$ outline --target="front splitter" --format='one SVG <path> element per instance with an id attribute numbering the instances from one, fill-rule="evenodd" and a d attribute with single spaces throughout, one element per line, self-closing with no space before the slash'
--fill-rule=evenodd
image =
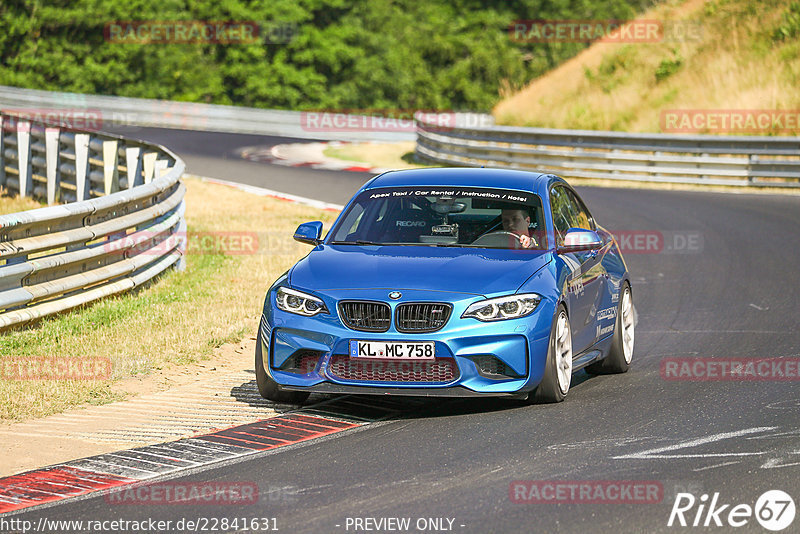
<path id="1" fill-rule="evenodd" d="M 493 397 L 502 397 L 514 399 L 523 399 L 527 397 L 527 393 L 492 392 L 486 393 L 476 392 L 462 386 L 458 386 L 435 388 L 417 388 L 347 385 L 328 382 L 323 382 L 316 385 L 307 387 L 280 385 L 280 390 L 320 393 L 351 394 L 356 395 L 381 395 L 427 397 L 457 397 L 470 398 Z"/>

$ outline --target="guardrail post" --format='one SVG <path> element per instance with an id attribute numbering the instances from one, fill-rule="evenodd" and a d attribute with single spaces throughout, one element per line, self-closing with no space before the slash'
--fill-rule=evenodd
<path id="1" fill-rule="evenodd" d="M 177 231 L 179 241 L 178 248 L 181 254 L 180 258 L 176 264 L 176 271 L 184 271 L 186 268 L 186 256 L 188 248 L 188 243 L 187 224 L 184 216 L 185 210 L 185 200 L 182 200 L 179 209 L 181 216 Z"/>
<path id="2" fill-rule="evenodd" d="M 650 176 L 657 178 L 661 178 L 661 174 L 658 171 L 658 165 L 656 161 L 662 156 L 662 151 L 657 150 L 653 152 L 654 159 L 652 159 L 646 163 L 650 167 L 656 167 L 655 171 L 650 173 Z"/>
<path id="3" fill-rule="evenodd" d="M 747 184 L 750 185 L 754 182 L 753 163 L 758 161 L 759 157 L 760 156 L 752 154 L 748 156 L 747 173 Z"/>
<path id="4" fill-rule="evenodd" d="M 699 177 L 701 180 L 706 179 L 710 178 L 709 177 L 708 175 L 700 175 Z M 702 153 L 701 157 L 705 158 L 709 157 L 709 153 Z"/>
<path id="5" fill-rule="evenodd" d="M 106 196 L 120 190 L 119 185 L 118 160 L 118 142 L 115 140 L 103 141 L 103 158 L 104 180 L 104 192 Z"/>
<path id="6" fill-rule="evenodd" d="M 143 159 L 143 180 L 144 184 L 148 184 L 153 180 L 155 172 L 155 165 L 158 155 L 157 153 L 149 152 L 144 154 Z"/>
<path id="7" fill-rule="evenodd" d="M 142 151 L 140 147 L 127 147 L 125 150 L 127 174 L 127 189 L 143 184 L 142 171 Z"/>
<path id="8" fill-rule="evenodd" d="M 89 154 L 90 134 L 75 134 L 76 179 L 76 187 L 77 201 L 87 200 L 89 197 L 90 186 L 89 181 Z"/>
<path id="9" fill-rule="evenodd" d="M 6 183 L 5 163 L 4 146 L 4 136 L 5 132 L 4 121 L 4 116 L 0 114 L 0 187 L 4 187 Z"/>
<path id="10" fill-rule="evenodd" d="M 20 197 L 32 196 L 33 192 L 32 169 L 30 139 L 31 122 L 17 122 L 17 140 L 18 160 L 19 182 L 19 191 Z"/>
<path id="11" fill-rule="evenodd" d="M 165 160 L 161 159 L 157 159 L 155 162 L 155 167 L 154 178 L 159 178 L 167 172 L 168 172 L 168 168 L 169 162 Z"/>
<path id="12" fill-rule="evenodd" d="M 49 206 L 60 202 L 61 191 L 60 155 L 60 128 L 46 128 L 45 133 L 46 157 L 47 191 L 47 200 Z"/>

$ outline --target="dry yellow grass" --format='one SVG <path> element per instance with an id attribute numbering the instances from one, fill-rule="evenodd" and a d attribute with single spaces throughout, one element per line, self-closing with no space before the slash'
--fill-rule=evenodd
<path id="1" fill-rule="evenodd" d="M 9 214 L 43 207 L 45 205 L 29 198 L 23 198 L 16 196 L 10 196 L 7 191 L 0 187 L 0 214 Z"/>
<path id="2" fill-rule="evenodd" d="M 795 110 L 800 108 L 800 41 L 795 33 L 783 38 L 776 38 L 779 28 L 786 25 L 787 17 L 797 17 L 789 10 L 793 0 L 772 0 L 760 2 L 742 0 L 690 1 L 683 2 L 664 2 L 639 17 L 685 23 L 699 22 L 702 30 L 699 39 L 672 42 L 637 44 L 597 43 L 558 68 L 535 80 L 519 93 L 510 96 L 495 107 L 494 113 L 498 123 L 541 127 L 656 132 L 661 130 L 660 119 L 661 111 L 675 109 L 770 109 Z"/>
<path id="3" fill-rule="evenodd" d="M 111 360 L 113 374 L 110 380 L 81 381 L 73 380 L 16 380 L 0 377 L 0 421 L 29 419 L 59 412 L 74 405 L 111 402 L 125 395 L 125 379 L 146 374 L 169 363 L 187 363 L 205 358 L 216 347 L 255 334 L 265 293 L 270 284 L 297 260 L 309 251 L 309 247 L 293 241 L 291 236 L 298 223 L 321 219 L 328 227 L 337 214 L 279 200 L 254 196 L 231 188 L 185 178 L 188 229 L 191 237 L 194 232 L 219 232 L 229 235 L 257 233 L 258 239 L 257 254 L 204 254 L 198 249 L 187 254 L 187 270 L 183 273 L 169 273 L 155 284 L 139 292 L 105 300 L 80 310 L 45 320 L 35 327 L 0 334 L 0 362 L 47 356 L 82 359 L 107 358 Z"/>

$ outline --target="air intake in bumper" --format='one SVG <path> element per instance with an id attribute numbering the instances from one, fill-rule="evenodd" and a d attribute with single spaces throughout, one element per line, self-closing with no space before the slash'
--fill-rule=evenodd
<path id="1" fill-rule="evenodd" d="M 496 357 L 490 354 L 485 355 L 471 356 L 470 358 L 475 364 L 480 375 L 488 378 L 497 380 L 515 378 L 520 378 L 522 376 L 515 372 L 512 368 Z"/>
<path id="2" fill-rule="evenodd" d="M 320 358 L 321 353 L 314 351 L 303 350 L 295 353 L 286 360 L 280 368 L 280 370 L 291 373 L 300 374 L 305 374 L 313 372 L 315 370 Z"/>
<path id="3" fill-rule="evenodd" d="M 457 379 L 460 374 L 455 360 L 448 358 L 437 358 L 433 360 L 417 361 L 401 361 L 357 359 L 344 355 L 333 355 L 327 370 L 329 375 L 340 380 L 353 381 L 369 381 L 415 383 L 448 383 Z"/>

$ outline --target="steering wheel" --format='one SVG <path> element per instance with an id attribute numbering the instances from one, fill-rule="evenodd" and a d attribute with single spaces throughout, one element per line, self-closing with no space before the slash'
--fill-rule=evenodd
<path id="1" fill-rule="evenodd" d="M 520 235 L 510 231 L 500 230 L 485 234 L 480 236 L 471 243 L 473 245 L 478 245 L 491 246 L 501 248 L 506 248 L 506 246 L 509 242 L 509 236 L 514 237 L 520 245 L 520 248 L 538 248 L 538 243 L 534 236 Z M 524 243 L 527 239 L 528 243 Z"/>

